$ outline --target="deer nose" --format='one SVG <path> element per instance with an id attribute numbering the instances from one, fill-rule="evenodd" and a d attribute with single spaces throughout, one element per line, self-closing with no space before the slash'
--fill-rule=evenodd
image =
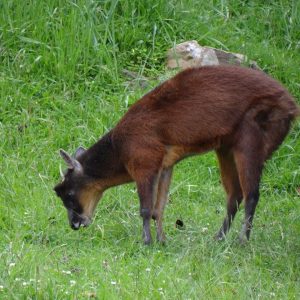
<path id="1" fill-rule="evenodd" d="M 75 230 L 78 230 L 80 227 L 80 222 L 72 222 L 71 224 L 71 228 Z"/>

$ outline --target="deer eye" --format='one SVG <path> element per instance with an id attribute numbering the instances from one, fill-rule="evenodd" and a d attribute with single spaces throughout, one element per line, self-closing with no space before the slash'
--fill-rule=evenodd
<path id="1" fill-rule="evenodd" d="M 73 197 L 75 195 L 75 191 L 72 190 L 68 192 L 67 195 L 69 197 Z"/>

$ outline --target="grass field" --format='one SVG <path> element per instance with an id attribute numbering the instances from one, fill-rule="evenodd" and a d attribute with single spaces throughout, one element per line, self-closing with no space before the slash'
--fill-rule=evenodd
<path id="1" fill-rule="evenodd" d="M 170 194 L 170 202 L 165 213 L 166 247 L 156 244 L 146 247 L 142 244 L 138 200 L 134 185 L 130 184 L 107 191 L 98 207 L 93 224 L 85 230 L 72 231 L 69 227 L 65 210 L 52 189 L 59 180 L 59 165 L 65 166 L 57 153 L 60 147 L 72 152 L 80 145 L 89 146 L 112 127 L 124 113 L 146 90 L 132 89 L 122 74 L 124 68 L 154 78 L 164 76 L 165 51 L 176 43 L 195 38 L 200 44 L 246 54 L 271 75 L 283 83 L 300 102 L 300 2 L 296 0 L 255 1 L 229 0 L 211 1 L 172 0 L 168 1 L 88 0 L 69 1 L 53 0 L 2 0 L 0 4 L 0 285 L 0 299 L 285 299 L 300 299 L 300 200 L 296 190 L 300 185 L 300 124 L 296 122 L 288 137 L 266 166 L 261 186 L 261 197 L 254 222 L 254 228 L 250 243 L 242 247 L 236 241 L 244 212 L 239 213 L 226 242 L 218 243 L 212 238 L 218 229 L 225 213 L 225 196 L 220 183 L 218 166 L 213 153 L 185 160 L 176 166 Z M 186 227 L 181 231 L 174 227 L 176 219 L 182 219 Z M 150 86 L 158 84 L 155 78 Z"/>

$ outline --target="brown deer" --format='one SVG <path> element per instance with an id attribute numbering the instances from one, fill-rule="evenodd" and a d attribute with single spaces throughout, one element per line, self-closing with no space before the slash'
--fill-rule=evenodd
<path id="1" fill-rule="evenodd" d="M 88 225 L 103 191 L 113 186 L 135 181 L 140 201 L 140 214 L 143 220 L 143 236 L 145 245 L 151 243 L 150 222 L 152 217 L 156 222 L 157 240 L 164 243 L 165 237 L 163 230 L 163 213 L 167 200 L 173 166 L 183 158 L 215 149 L 219 162 L 222 180 L 227 196 L 227 214 L 216 238 L 223 240 L 243 198 L 245 202 L 245 217 L 240 236 L 241 243 L 249 239 L 254 214 L 259 197 L 259 184 L 264 163 L 282 142 L 289 130 L 292 121 L 299 113 L 299 109 L 294 100 L 280 84 L 260 71 L 231 66 L 208 66 L 186 70 L 160 85 L 136 102 L 114 128 L 88 149 L 79 148 L 73 158 L 61 149 L 60 154 L 67 164 L 68 169 L 61 183 L 56 186 L 55 190 L 67 209 L 70 224 L 73 229 Z"/>

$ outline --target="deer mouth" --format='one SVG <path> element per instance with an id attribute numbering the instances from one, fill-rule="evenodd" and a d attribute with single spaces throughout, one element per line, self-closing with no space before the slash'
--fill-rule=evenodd
<path id="1" fill-rule="evenodd" d="M 91 222 L 90 219 L 84 218 L 84 219 L 73 222 L 73 221 L 70 223 L 71 227 L 73 230 L 77 230 L 81 227 L 87 227 L 89 226 Z"/>
<path id="2" fill-rule="evenodd" d="M 85 216 L 83 216 L 73 211 L 68 211 L 69 222 L 71 227 L 73 230 L 77 230 L 81 227 L 86 227 L 90 225 L 91 221 L 91 220 L 89 217 Z"/>

